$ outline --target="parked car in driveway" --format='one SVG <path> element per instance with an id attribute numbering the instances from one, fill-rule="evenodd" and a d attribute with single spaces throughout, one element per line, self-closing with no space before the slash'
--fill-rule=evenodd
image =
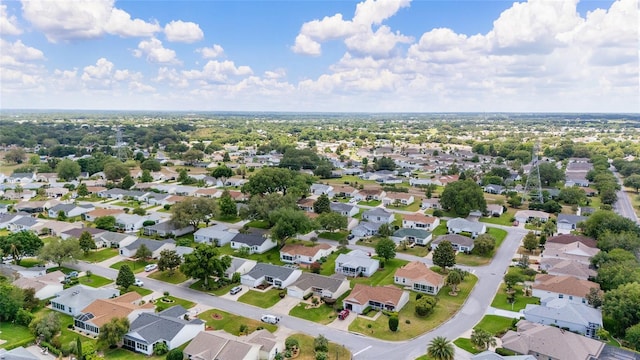
<path id="1" fill-rule="evenodd" d="M 144 282 L 141 280 L 136 278 L 134 282 L 134 285 L 140 287 L 144 286 Z"/>
<path id="2" fill-rule="evenodd" d="M 230 294 L 233 295 L 237 294 L 238 293 L 242 290 L 242 287 L 238 286 L 233 287 L 230 291 Z"/>
<path id="3" fill-rule="evenodd" d="M 338 318 L 341 320 L 343 320 L 347 318 L 350 312 L 348 309 L 345 309 L 341 311 L 340 312 L 338 315 Z"/>
<path id="4" fill-rule="evenodd" d="M 157 269 L 158 268 L 157 264 L 149 264 L 145 266 L 144 270 L 147 272 L 149 272 Z"/>

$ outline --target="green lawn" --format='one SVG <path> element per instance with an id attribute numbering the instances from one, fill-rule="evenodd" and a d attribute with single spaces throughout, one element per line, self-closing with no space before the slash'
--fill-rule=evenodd
<path id="1" fill-rule="evenodd" d="M 205 292 L 219 296 L 227 294 L 233 287 L 238 285 L 238 283 L 233 283 L 220 287 L 221 288 L 207 290 L 203 288 L 203 282 L 202 280 L 198 280 L 190 286 L 190 288 L 196 290 Z M 216 279 L 210 278 L 209 279 L 209 283 L 210 285 L 214 283 Z"/>
<path id="2" fill-rule="evenodd" d="M 477 282 L 477 278 L 470 273 L 465 280 L 459 287 L 458 295 L 454 297 L 449 295 L 450 287 L 446 286 L 441 290 L 438 296 L 439 300 L 433 313 L 425 318 L 421 318 L 415 315 L 415 293 L 411 292 L 409 301 L 399 313 L 399 327 L 397 332 L 391 332 L 388 327 L 388 316 L 382 315 L 375 321 L 366 320 L 362 318 L 357 318 L 349 327 L 349 331 L 384 340 L 394 341 L 405 340 L 413 338 L 431 330 L 439 326 L 457 313 L 464 303 L 470 292 Z M 409 325 L 405 322 L 409 319 Z M 370 323 L 371 327 L 367 327 Z"/>
<path id="3" fill-rule="evenodd" d="M 90 263 L 96 263 L 104 261 L 118 255 L 118 249 L 114 248 L 107 248 L 89 252 L 87 255 L 83 255 L 79 260 L 81 260 Z"/>
<path id="4" fill-rule="evenodd" d="M 153 291 L 145 288 L 133 285 L 129 287 L 127 291 L 125 291 L 121 288 L 118 288 L 121 290 L 121 294 L 123 294 L 127 292 L 135 292 L 139 294 L 144 297 L 153 293 Z"/>
<path id="5" fill-rule="evenodd" d="M 336 319 L 337 315 L 332 306 L 325 304 L 321 304 L 320 306 L 316 307 L 307 308 L 308 304 L 304 302 L 301 302 L 289 312 L 289 315 L 297 317 L 321 324 L 325 325 L 330 323 Z"/>
<path id="6" fill-rule="evenodd" d="M 280 260 L 280 255 L 278 246 L 277 246 L 262 254 L 252 254 L 245 256 L 241 255 L 237 250 L 231 248 L 230 244 L 227 244 L 218 248 L 222 255 L 227 255 L 246 258 L 260 262 L 269 263 L 275 265 L 284 265 L 285 263 Z"/>
<path id="7" fill-rule="evenodd" d="M 494 250 L 488 255 L 483 255 L 459 253 L 456 256 L 456 263 L 469 266 L 480 266 L 488 264 L 492 259 L 495 253 L 502 243 L 506 237 L 507 233 L 505 230 L 501 229 L 488 227 L 487 233 L 494 237 L 496 241 Z"/>
<path id="8" fill-rule="evenodd" d="M 314 349 L 314 338 L 310 336 L 303 334 L 297 333 L 290 336 L 290 338 L 296 339 L 298 341 L 300 348 L 300 354 L 294 359 L 299 360 L 316 360 Z M 329 342 L 328 357 L 327 359 L 347 360 L 352 358 L 352 354 L 347 348 L 342 345 L 331 342 Z"/>
<path id="9" fill-rule="evenodd" d="M 92 277 L 82 276 L 78 278 L 80 284 L 81 284 L 92 287 L 97 288 L 104 286 L 113 282 L 113 280 L 97 275 L 94 274 L 90 276 Z"/>
<path id="10" fill-rule="evenodd" d="M 441 220 L 440 223 L 441 224 L 437 226 L 432 233 L 432 235 L 434 239 L 438 236 L 447 234 L 447 227 L 446 225 L 447 221 L 445 220 Z"/>
<path id="11" fill-rule="evenodd" d="M 110 268 L 112 268 L 118 270 L 124 265 L 127 264 L 131 268 L 134 273 L 139 273 L 144 271 L 144 267 L 148 264 L 153 263 L 141 260 L 139 261 L 124 260 L 119 262 L 118 262 L 111 265 Z"/>
<path id="12" fill-rule="evenodd" d="M 104 358 L 111 360 L 164 360 L 166 357 L 166 355 L 160 356 L 149 356 L 139 353 L 131 351 L 121 348 L 117 348 L 115 349 L 106 349 L 104 352 Z"/>
<path id="13" fill-rule="evenodd" d="M 511 326 L 513 320 L 510 318 L 494 315 L 485 315 L 482 319 L 473 329 L 481 329 L 486 331 L 496 336 L 500 336 L 506 332 Z"/>
<path id="14" fill-rule="evenodd" d="M 199 314 L 198 316 L 201 320 L 205 321 L 207 330 L 223 330 L 229 333 L 237 336 L 240 335 L 240 325 L 247 325 L 247 333 L 251 333 L 259 328 L 263 328 L 271 332 L 277 331 L 277 326 L 272 324 L 267 324 L 260 321 L 225 312 L 217 309 L 212 309 Z"/>
<path id="15" fill-rule="evenodd" d="M 389 209 L 408 211 L 414 212 L 419 210 L 422 203 L 418 201 L 414 201 L 414 202 L 408 205 L 401 206 L 389 205 L 386 207 Z"/>
<path id="16" fill-rule="evenodd" d="M 236 223 L 242 220 L 243 219 L 238 216 L 218 216 L 214 218 L 217 221 L 229 223 Z"/>
<path id="17" fill-rule="evenodd" d="M 359 212 L 357 213 L 359 214 L 354 215 L 353 218 L 356 219 L 361 220 L 362 216 L 362 215 L 366 210 L 367 209 L 360 208 Z"/>
<path id="18" fill-rule="evenodd" d="M 165 310 L 176 305 L 180 305 L 186 309 L 191 308 L 195 306 L 195 302 L 190 301 L 185 299 L 178 298 L 173 296 L 163 296 L 163 297 L 155 300 L 156 310 L 158 312 Z"/>
<path id="19" fill-rule="evenodd" d="M 426 256 L 429 252 L 429 247 L 427 246 L 414 245 L 414 247 L 408 247 L 404 248 L 401 246 L 396 246 L 396 252 L 406 253 L 407 254 L 422 257 Z M 356 242 L 357 245 L 367 246 L 373 248 L 377 245 L 378 241 L 382 238 L 376 236 L 368 238 L 361 239 Z"/>
<path id="20" fill-rule="evenodd" d="M 371 200 L 369 201 L 362 201 L 358 202 L 358 205 L 368 206 L 372 207 L 376 207 L 380 205 L 381 203 L 381 201 L 379 200 Z"/>
<path id="21" fill-rule="evenodd" d="M 353 175 L 346 175 L 339 178 L 329 179 L 328 178 L 326 182 L 331 185 L 344 185 L 352 183 L 356 185 L 363 184 L 378 184 L 376 181 L 372 180 L 366 180 L 362 179 L 357 176 Z"/>
<path id="22" fill-rule="evenodd" d="M 479 220 L 480 222 L 494 224 L 506 226 L 510 226 L 514 225 L 512 220 L 514 216 L 516 211 L 513 209 L 509 209 L 508 211 L 504 213 L 499 217 L 483 217 Z"/>
<path id="23" fill-rule="evenodd" d="M 28 327 L 9 323 L 7 322 L 0 322 L 0 339 L 7 341 L 0 345 L 0 348 L 12 347 L 12 345 L 26 341 L 31 341 L 36 340 L 34 336 L 30 331 Z"/>
<path id="24" fill-rule="evenodd" d="M 58 270 L 62 271 L 64 274 L 68 274 L 73 271 L 77 271 L 76 270 L 66 267 L 62 266 L 64 267 L 55 267 L 47 268 L 46 273 L 50 273 Z"/>
<path id="25" fill-rule="evenodd" d="M 176 268 L 171 276 L 169 271 L 157 271 L 152 273 L 147 277 L 173 284 L 178 284 L 188 280 L 188 277 L 181 272 Z"/>
<path id="26" fill-rule="evenodd" d="M 330 276 L 334 274 L 335 270 L 335 263 L 336 259 L 339 255 L 340 254 L 345 254 L 349 252 L 351 250 L 345 249 L 340 249 L 336 251 L 335 251 L 330 255 L 327 257 L 326 261 L 322 264 L 320 272 L 321 275 Z"/>
<path id="27" fill-rule="evenodd" d="M 238 301 L 266 309 L 271 307 L 281 300 L 279 293 L 284 290 L 274 289 L 270 289 L 265 292 L 262 292 L 251 290 L 248 291 L 238 298 Z"/>
<path id="28" fill-rule="evenodd" d="M 503 284 L 494 298 L 492 302 L 491 306 L 497 308 L 510 311 L 519 311 L 525 308 L 527 304 L 540 304 L 540 299 L 536 297 L 526 297 L 523 295 L 522 286 L 518 285 L 514 286 L 516 293 L 515 302 L 512 304 L 508 303 L 507 298 L 506 289 L 506 285 Z"/>
<path id="29" fill-rule="evenodd" d="M 476 349 L 475 345 L 473 344 L 469 338 L 459 338 L 452 342 L 456 345 L 456 346 L 473 354 L 477 354 L 481 352 L 480 350 Z"/>
<path id="30" fill-rule="evenodd" d="M 345 240 L 349 232 L 345 231 L 339 231 L 337 232 L 322 232 L 318 234 L 318 237 L 321 238 L 332 240 L 336 241 Z"/>
<path id="31" fill-rule="evenodd" d="M 380 269 L 374 274 L 370 277 L 363 277 L 353 278 L 351 281 L 352 288 L 356 283 L 361 283 L 373 286 L 380 286 L 392 284 L 394 283 L 394 275 L 396 270 L 404 265 L 408 263 L 408 261 L 397 259 L 391 259 L 385 263 L 385 267 L 382 269 Z"/>
<path id="32" fill-rule="evenodd" d="M 265 229 L 269 229 L 270 227 L 268 222 L 263 220 L 254 220 L 247 223 L 247 225 L 251 228 Z"/>
<path id="33" fill-rule="evenodd" d="M 43 265 L 43 262 L 39 260 L 36 258 L 24 258 L 20 260 L 20 265 L 27 268 L 31 268 L 39 265 Z"/>

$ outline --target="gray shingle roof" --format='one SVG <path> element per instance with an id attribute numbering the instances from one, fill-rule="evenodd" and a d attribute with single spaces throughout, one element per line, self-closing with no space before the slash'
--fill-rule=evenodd
<path id="1" fill-rule="evenodd" d="M 327 290 L 333 292 L 337 291 L 343 282 L 346 277 L 330 277 L 312 273 L 305 272 L 293 283 L 289 286 L 294 286 L 300 289 L 305 290 L 314 287 Z"/>
<path id="2" fill-rule="evenodd" d="M 588 327 L 590 323 L 598 324 L 602 326 L 602 313 L 598 310 L 586 305 L 573 303 L 566 299 L 562 299 L 554 298 L 553 300 L 549 301 L 544 305 L 527 305 L 523 312 L 525 317 L 529 315 L 542 317 L 570 323 L 583 325 Z"/>
<path id="3" fill-rule="evenodd" d="M 166 244 L 175 244 L 175 241 L 171 240 L 155 240 L 144 238 L 138 238 L 130 244 L 124 248 L 130 250 L 135 250 L 139 248 L 143 244 L 152 252 L 156 251 L 161 247 Z"/>
<path id="4" fill-rule="evenodd" d="M 272 241 L 267 238 L 266 238 L 259 234 L 246 234 L 238 233 L 233 237 L 232 241 L 244 244 L 250 246 L 258 246 L 262 244 L 266 241 Z"/>
<path id="5" fill-rule="evenodd" d="M 294 269 L 284 267 L 280 266 L 262 263 L 258 263 L 254 268 L 249 271 L 246 275 L 254 279 L 260 278 L 264 276 L 269 276 L 278 279 L 283 280 L 288 278 L 294 271 Z"/>
<path id="6" fill-rule="evenodd" d="M 148 344 L 152 344 L 161 339 L 168 340 L 172 340 L 183 328 L 186 324 L 198 324 L 203 322 L 199 319 L 195 319 L 188 321 L 181 318 L 188 312 L 182 306 L 176 305 L 157 314 L 147 313 L 143 313 L 131 323 L 130 332 L 126 335 L 143 340 Z"/>

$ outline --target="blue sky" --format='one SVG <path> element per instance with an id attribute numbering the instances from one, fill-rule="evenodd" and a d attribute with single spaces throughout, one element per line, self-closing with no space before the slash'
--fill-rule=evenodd
<path id="1" fill-rule="evenodd" d="M 0 3 L 0 108 L 149 110 L 314 111 L 391 112 L 486 111 L 639 112 L 638 49 L 638 0 L 594 1 L 560 0 L 531 0 L 524 2 L 470 0 L 466 1 L 394 0 L 332 1 L 193 1 L 27 0 Z"/>

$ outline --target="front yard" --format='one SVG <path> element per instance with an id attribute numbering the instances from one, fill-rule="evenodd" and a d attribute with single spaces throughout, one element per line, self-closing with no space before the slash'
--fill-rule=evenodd
<path id="1" fill-rule="evenodd" d="M 536 297 L 528 296 L 524 296 L 522 289 L 523 289 L 523 285 L 517 285 L 512 288 L 515 290 L 515 300 L 513 304 L 509 303 L 507 299 L 506 286 L 505 284 L 502 284 L 499 290 L 495 296 L 492 302 L 491 306 L 500 309 L 511 311 L 519 311 L 524 309 L 527 304 L 540 304 L 540 299 Z"/>
<path id="2" fill-rule="evenodd" d="M 113 282 L 112 280 L 98 275 L 92 274 L 90 277 L 85 275 L 78 278 L 80 284 L 92 287 L 97 288 L 104 286 Z"/>
<path id="3" fill-rule="evenodd" d="M 458 295 L 454 297 L 449 295 L 450 287 L 446 286 L 441 290 L 438 296 L 439 300 L 433 313 L 425 318 L 418 317 L 415 313 L 416 293 L 411 291 L 409 301 L 399 313 L 399 326 L 397 332 L 391 332 L 388 327 L 388 316 L 382 315 L 375 321 L 367 320 L 361 317 L 357 318 L 349 327 L 349 331 L 384 340 L 395 341 L 405 340 L 413 338 L 431 330 L 444 323 L 456 313 L 462 306 L 477 281 L 477 277 L 471 274 L 469 274 L 464 282 L 459 285 L 459 290 Z"/>
<path id="4" fill-rule="evenodd" d="M 0 344 L 0 348 L 14 347 L 19 344 L 31 342 L 36 339 L 31 332 L 28 327 L 10 323 L 2 321 L 4 322 L 0 322 L 0 340 L 6 341 Z"/>
<path id="5" fill-rule="evenodd" d="M 143 271 L 144 271 L 144 267 L 153 262 L 142 261 L 138 261 L 124 260 L 113 264 L 109 267 L 118 270 L 125 264 L 129 266 L 134 273 L 139 273 Z"/>
<path id="6" fill-rule="evenodd" d="M 487 233 L 493 236 L 496 241 L 494 250 L 490 254 L 486 255 L 459 253 L 456 256 L 456 263 L 458 264 L 470 266 L 481 266 L 490 263 L 492 259 L 496 252 L 499 248 L 506 237 L 507 233 L 505 230 L 496 228 L 488 227 L 487 229 Z"/>
<path id="7" fill-rule="evenodd" d="M 271 332 L 277 331 L 277 326 L 272 324 L 267 324 L 260 321 L 232 314 L 216 309 L 211 309 L 198 315 L 198 318 L 202 320 L 206 323 L 207 330 L 223 330 L 236 336 L 240 335 L 240 329 L 241 325 L 247 325 L 247 330 L 245 334 L 249 334 L 259 328 L 263 328 Z"/>
<path id="8" fill-rule="evenodd" d="M 297 333 L 290 336 L 290 338 L 296 339 L 299 342 L 300 354 L 294 359 L 299 360 L 315 360 L 314 342 L 314 338 L 310 336 L 303 334 Z M 352 359 L 352 355 L 350 351 L 345 347 L 341 345 L 331 342 L 329 342 L 328 350 L 327 354 L 329 355 L 328 359 L 335 359 L 340 359 L 344 360 L 348 359 Z"/>
<path id="9" fill-rule="evenodd" d="M 165 310 L 176 305 L 180 305 L 186 309 L 189 309 L 195 306 L 195 302 L 190 301 L 185 299 L 175 297 L 170 295 L 168 296 L 164 296 L 155 300 L 156 310 L 158 312 Z"/>
<path id="10" fill-rule="evenodd" d="M 351 287 L 355 286 L 355 284 L 360 283 L 373 286 L 380 286 L 392 284 L 394 283 L 394 275 L 397 269 L 408 263 L 408 261 L 397 259 L 392 259 L 387 261 L 386 262 L 384 268 L 379 268 L 377 272 L 370 277 L 359 277 L 351 279 Z"/>
<path id="11" fill-rule="evenodd" d="M 345 231 L 338 231 L 336 232 L 322 232 L 318 234 L 318 237 L 321 238 L 332 240 L 336 241 L 345 240 L 349 232 Z"/>
<path id="12" fill-rule="evenodd" d="M 274 289 L 270 289 L 265 292 L 263 292 L 252 290 L 248 291 L 238 298 L 238 301 L 255 306 L 266 309 L 271 307 L 281 300 L 279 295 L 281 291 L 287 291 L 285 290 Z"/>
<path id="13" fill-rule="evenodd" d="M 415 245 L 412 247 L 400 245 L 396 247 L 396 252 L 399 252 L 420 257 L 426 256 L 429 252 L 429 247 L 427 246 Z M 375 247 L 381 238 L 381 237 L 376 236 L 369 238 L 361 239 L 356 242 L 357 245 L 367 246 L 372 248 L 372 254 L 374 251 Z"/>
<path id="14" fill-rule="evenodd" d="M 156 271 L 147 276 L 154 279 L 173 284 L 179 284 L 187 280 L 189 278 L 177 269 L 175 269 L 171 275 L 168 270 L 164 271 Z"/>
<path id="15" fill-rule="evenodd" d="M 317 307 L 309 307 L 309 304 L 305 302 L 301 302 L 289 312 L 289 315 L 297 317 L 321 324 L 325 325 L 331 323 L 336 319 L 337 315 L 333 307 L 324 303 L 321 304 Z"/>
<path id="16" fill-rule="evenodd" d="M 118 249 L 114 248 L 105 248 L 107 249 L 102 249 L 91 251 L 86 255 L 82 254 L 84 255 L 78 259 L 89 263 L 98 263 L 106 260 L 118 255 Z"/>

